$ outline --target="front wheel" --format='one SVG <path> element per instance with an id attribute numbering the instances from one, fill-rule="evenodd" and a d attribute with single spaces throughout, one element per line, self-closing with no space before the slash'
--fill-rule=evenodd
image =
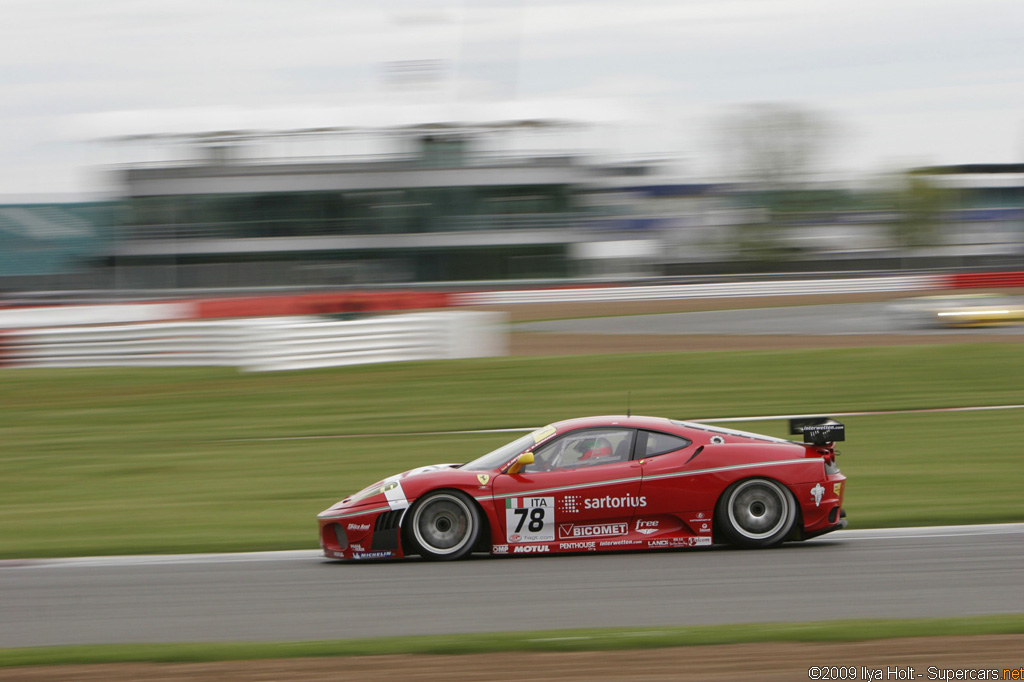
<path id="1" fill-rule="evenodd" d="M 407 517 L 411 519 L 406 536 L 420 555 L 427 560 L 453 560 L 462 558 L 471 553 L 480 535 L 482 522 L 480 513 L 475 503 L 465 495 L 457 491 L 437 491 L 426 495 L 416 502 Z"/>
<path id="2" fill-rule="evenodd" d="M 782 543 L 792 529 L 796 519 L 796 503 L 791 492 L 785 486 L 768 479 L 747 479 L 731 485 L 719 500 L 717 507 L 718 524 L 727 540 L 732 544 L 743 547 L 756 548 L 770 547 Z"/>

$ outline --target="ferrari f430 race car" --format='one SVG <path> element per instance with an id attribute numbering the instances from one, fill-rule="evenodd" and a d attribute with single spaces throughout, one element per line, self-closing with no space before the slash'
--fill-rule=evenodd
<path id="1" fill-rule="evenodd" d="M 386 478 L 341 501 L 319 514 L 320 543 L 326 557 L 341 559 L 384 559 L 418 555 L 427 560 L 453 560 L 479 551 L 497 555 L 539 554 L 711 546 L 720 543 L 750 548 L 772 547 L 788 540 L 805 540 L 846 526 L 842 505 L 846 479 L 836 464 L 835 442 L 844 440 L 845 426 L 827 418 L 792 419 L 790 433 L 802 435 L 804 443 L 693 422 L 638 416 L 604 416 L 561 421 L 529 433 L 469 463 L 426 466 Z"/>

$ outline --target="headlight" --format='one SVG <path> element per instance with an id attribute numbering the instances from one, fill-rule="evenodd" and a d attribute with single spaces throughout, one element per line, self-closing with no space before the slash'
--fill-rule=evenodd
<path id="1" fill-rule="evenodd" d="M 398 487 L 398 481 L 390 481 L 378 486 L 368 488 L 348 498 L 349 503 L 356 503 L 378 494 L 383 494 Z"/>

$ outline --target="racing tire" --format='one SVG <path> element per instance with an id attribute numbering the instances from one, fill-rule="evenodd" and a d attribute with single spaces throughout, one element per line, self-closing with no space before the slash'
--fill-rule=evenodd
<path id="1" fill-rule="evenodd" d="M 725 540 L 734 545 L 747 548 L 764 548 L 781 544 L 791 532 L 797 517 L 797 504 L 792 494 L 786 486 L 769 479 L 753 478 L 740 481 L 730 486 L 720 498 L 716 508 L 717 524 Z"/>
<path id="2" fill-rule="evenodd" d="M 411 549 L 425 559 L 437 561 L 461 559 L 472 552 L 479 538 L 483 524 L 481 512 L 473 500 L 460 491 L 436 491 L 424 495 L 412 507 L 407 514 L 408 522 L 405 535 Z"/>

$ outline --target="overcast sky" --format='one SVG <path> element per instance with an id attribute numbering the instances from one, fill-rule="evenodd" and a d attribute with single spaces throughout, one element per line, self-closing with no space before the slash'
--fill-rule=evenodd
<path id="1" fill-rule="evenodd" d="M 1024 0 L 707 0 L 553 1 L 319 0 L 2 0 L 0 14 L 0 197 L 117 191 L 98 166 L 125 155 L 124 145 L 112 148 L 95 140 L 118 135 L 236 129 L 395 124 L 428 120 L 533 117 L 573 118 L 598 124 L 583 142 L 614 154 L 673 155 L 691 178 L 711 177 L 718 169 L 710 132 L 728 110 L 750 103 L 785 102 L 816 111 L 838 124 L 829 168 L 850 175 L 923 164 L 1024 161 Z M 429 65 L 427 82 L 403 83 L 393 65 L 413 61 Z"/>

